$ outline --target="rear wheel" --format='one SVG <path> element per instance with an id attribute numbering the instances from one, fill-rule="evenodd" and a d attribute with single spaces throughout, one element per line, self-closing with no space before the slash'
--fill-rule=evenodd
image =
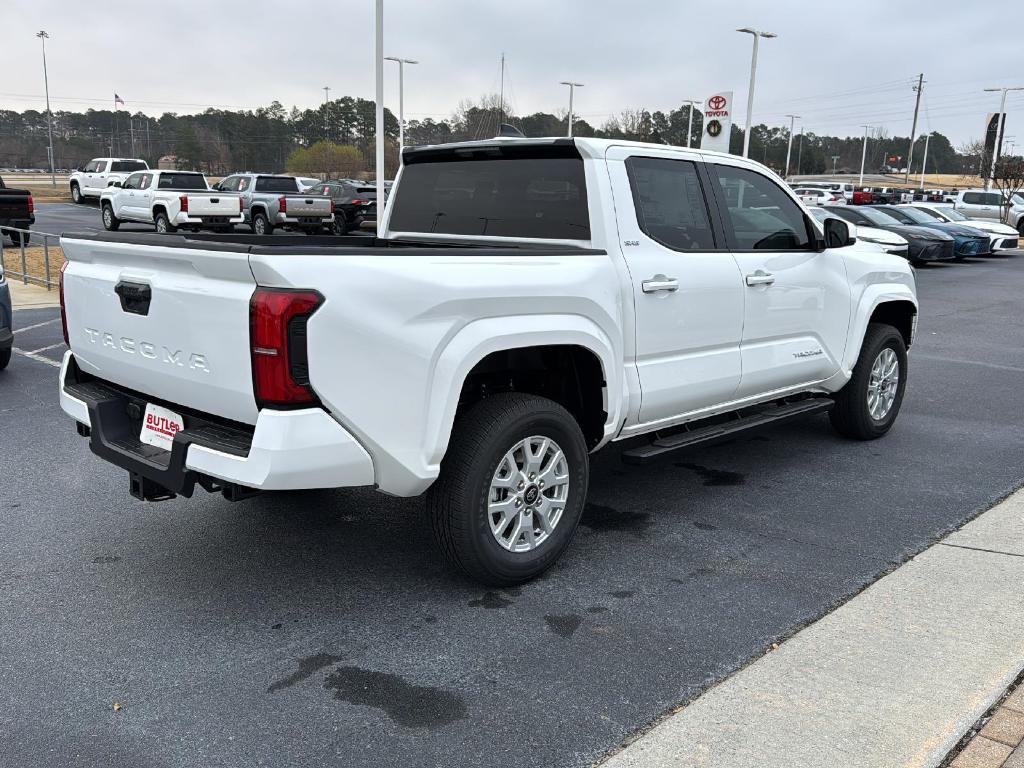
<path id="1" fill-rule="evenodd" d="M 345 215 L 341 213 L 336 213 L 334 222 L 331 225 L 331 230 L 332 234 L 341 236 L 347 234 L 349 230 L 349 224 Z"/>
<path id="2" fill-rule="evenodd" d="M 889 325 L 873 323 L 869 325 L 853 375 L 848 383 L 835 397 L 835 406 L 830 412 L 831 423 L 838 432 L 847 437 L 863 440 L 876 439 L 886 434 L 894 423 L 900 409 L 905 390 L 907 377 L 907 354 L 903 337 L 897 329 Z"/>
<path id="3" fill-rule="evenodd" d="M 72 199 L 75 204 L 80 204 L 84 202 L 79 185 L 76 183 L 72 183 L 70 188 L 71 192 Z"/>
<path id="4" fill-rule="evenodd" d="M 30 239 L 30 235 L 27 233 L 23 233 L 16 231 L 8 231 L 9 236 L 13 245 L 18 246 L 23 243 L 28 246 Z"/>
<path id="5" fill-rule="evenodd" d="M 4 370 L 8 365 L 11 359 L 12 353 L 11 349 L 6 349 L 8 350 L 0 351 L 0 370 Z"/>
<path id="6" fill-rule="evenodd" d="M 588 455 L 585 439 L 576 421 L 561 405 L 545 398 L 519 393 L 501 393 L 478 402 L 457 420 L 439 478 L 428 492 L 426 504 L 436 542 L 450 565 L 478 582 L 505 587 L 527 581 L 546 571 L 569 546 L 582 513 L 588 484 Z"/>
<path id="7" fill-rule="evenodd" d="M 255 212 L 252 216 L 252 230 L 255 235 L 271 235 L 274 229 L 266 214 L 262 212 Z"/>
<path id="8" fill-rule="evenodd" d="M 110 203 L 104 203 L 102 207 L 102 220 L 105 229 L 109 231 L 115 231 L 119 229 L 120 222 L 114 213 Z"/>
<path id="9" fill-rule="evenodd" d="M 158 211 L 154 219 L 155 227 L 155 232 L 164 234 L 176 232 L 176 228 L 171 224 L 167 213 L 163 211 Z"/>

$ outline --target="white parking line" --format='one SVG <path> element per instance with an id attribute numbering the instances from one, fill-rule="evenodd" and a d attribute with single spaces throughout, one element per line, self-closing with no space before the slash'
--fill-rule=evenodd
<path id="1" fill-rule="evenodd" d="M 60 317 L 58 317 L 47 321 L 41 322 L 36 324 L 13 330 L 15 334 L 49 325 L 60 321 Z"/>
<path id="2" fill-rule="evenodd" d="M 59 342 L 54 344 L 37 349 L 27 353 L 26 354 L 34 355 L 39 353 L 53 349 L 60 346 L 64 346 L 64 342 Z"/>
<path id="3" fill-rule="evenodd" d="M 61 363 L 29 351 L 22 350 L 14 346 L 11 351 L 33 360 L 44 363 L 53 367 L 59 368 L 61 367 Z"/>

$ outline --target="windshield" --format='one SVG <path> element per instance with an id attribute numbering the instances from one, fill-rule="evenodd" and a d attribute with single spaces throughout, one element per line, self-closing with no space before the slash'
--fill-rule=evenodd
<path id="1" fill-rule="evenodd" d="M 286 193 L 299 191 L 298 185 L 296 179 L 292 177 L 284 177 L 262 176 L 257 178 L 255 187 L 255 191 L 260 192 Z"/>
<path id="2" fill-rule="evenodd" d="M 934 224 L 932 217 L 916 208 L 899 208 L 898 212 L 914 223 L 923 224 Z"/>
<path id="3" fill-rule="evenodd" d="M 924 213 L 929 214 L 940 220 L 960 222 L 961 221 L 970 221 L 969 217 L 950 207 L 948 208 L 943 208 L 938 211 L 934 209 L 921 209 Z"/>
<path id="4" fill-rule="evenodd" d="M 894 217 L 885 212 L 880 211 L 876 209 L 865 207 L 858 207 L 857 210 L 862 216 L 877 226 L 886 227 L 901 223 Z"/>
<path id="5" fill-rule="evenodd" d="M 208 188 L 205 178 L 202 174 L 190 173 L 162 173 L 158 179 L 157 189 L 190 190 L 207 190 Z"/>

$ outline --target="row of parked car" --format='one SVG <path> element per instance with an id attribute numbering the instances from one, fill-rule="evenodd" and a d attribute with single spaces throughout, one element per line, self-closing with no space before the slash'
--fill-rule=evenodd
<path id="1" fill-rule="evenodd" d="M 838 218 L 855 226 L 858 240 L 875 243 L 888 253 L 904 257 L 914 264 L 947 260 L 960 261 L 968 257 L 983 256 L 1017 248 L 1020 236 L 1016 229 L 996 220 L 969 217 L 950 204 L 917 202 L 909 204 L 865 206 L 832 205 L 811 207 L 811 212 L 822 223 L 829 217 Z"/>
<path id="2" fill-rule="evenodd" d="M 235 173 L 212 185 L 201 172 L 150 169 L 142 159 L 96 158 L 71 175 L 69 182 L 72 199 L 78 204 L 98 197 L 104 229 L 115 231 L 125 222 L 152 224 L 157 232 L 167 233 L 179 230 L 229 232 L 239 225 L 249 226 L 254 234 L 270 235 L 277 229 L 315 234 L 344 234 L 376 221 L 376 188 L 368 183 L 347 178 L 322 182 L 318 179 L 273 174 Z"/>

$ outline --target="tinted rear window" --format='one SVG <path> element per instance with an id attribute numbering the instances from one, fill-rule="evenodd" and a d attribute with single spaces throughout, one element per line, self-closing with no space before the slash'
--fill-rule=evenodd
<path id="1" fill-rule="evenodd" d="M 290 177 L 258 177 L 256 181 L 255 191 L 260 192 L 278 192 L 283 193 L 298 192 L 299 190 L 296 180 Z"/>
<path id="2" fill-rule="evenodd" d="M 205 190 L 208 188 L 204 176 L 200 174 L 172 173 L 162 173 L 157 184 L 157 189 L 192 190 Z"/>
<path id="3" fill-rule="evenodd" d="M 450 149 L 409 154 L 394 200 L 390 226 L 393 231 L 484 236 L 588 240 L 590 232 L 583 160 L 572 144 L 544 146 L 507 146 L 482 149 Z"/>
<path id="4" fill-rule="evenodd" d="M 144 162 L 136 161 L 112 161 L 111 172 L 127 172 L 129 173 L 148 169 Z"/>

